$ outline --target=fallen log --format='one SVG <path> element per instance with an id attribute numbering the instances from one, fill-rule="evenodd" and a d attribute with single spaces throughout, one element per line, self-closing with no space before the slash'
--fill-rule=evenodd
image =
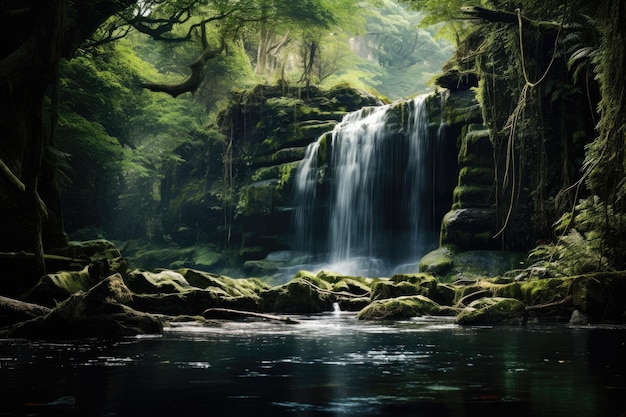
<path id="1" fill-rule="evenodd" d="M 201 315 L 206 319 L 215 319 L 238 320 L 249 318 L 256 318 L 273 321 L 278 321 L 287 324 L 300 324 L 300 322 L 289 317 L 262 313 L 221 308 L 211 308 L 204 311 Z"/>

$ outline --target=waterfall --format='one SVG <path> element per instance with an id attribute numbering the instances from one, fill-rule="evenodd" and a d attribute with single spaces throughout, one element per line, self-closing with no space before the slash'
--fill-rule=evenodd
<path id="1" fill-rule="evenodd" d="M 430 129 L 426 105 L 428 96 L 420 96 L 415 99 L 377 107 L 368 107 L 349 114 L 330 132 L 308 147 L 305 157 L 299 165 L 294 180 L 294 248 L 316 258 L 317 269 L 328 269 L 351 275 L 384 276 L 395 272 L 416 272 L 420 257 L 437 246 L 440 217 L 436 219 L 436 167 L 437 127 Z M 323 155 L 319 155 L 322 141 L 330 148 L 322 182 L 317 178 L 322 174 L 318 162 Z"/>
<path id="2" fill-rule="evenodd" d="M 318 154 L 320 145 L 319 140 L 307 146 L 304 158 L 299 165 L 294 178 L 294 202 L 295 210 L 293 218 L 293 228 L 296 232 L 292 244 L 295 250 L 305 253 L 314 253 L 316 249 L 313 238 L 316 225 L 316 217 L 315 213 L 317 190 Z"/>

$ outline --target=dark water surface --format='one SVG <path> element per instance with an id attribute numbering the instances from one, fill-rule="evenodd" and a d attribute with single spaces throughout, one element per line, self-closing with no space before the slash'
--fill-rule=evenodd
<path id="1" fill-rule="evenodd" d="M 15 340 L 0 340 L 0 416 L 395 416 L 533 416 L 620 417 L 626 410 L 626 330 L 619 328 L 571 328 L 560 326 L 540 326 L 493 328 L 460 327 L 440 319 L 424 319 L 395 323 L 359 322 L 349 313 L 300 317 L 302 325 L 290 325 L 262 322 L 228 323 L 218 327 L 183 325 L 167 329 L 165 336 L 126 339 L 121 341 L 30 342 Z"/>

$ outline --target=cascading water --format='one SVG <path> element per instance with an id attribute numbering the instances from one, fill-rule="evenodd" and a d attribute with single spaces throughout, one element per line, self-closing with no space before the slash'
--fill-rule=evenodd
<path id="1" fill-rule="evenodd" d="M 431 134 L 426 107 L 427 96 L 420 96 L 412 100 L 378 107 L 368 107 L 346 115 L 330 134 L 323 135 L 316 143 L 310 145 L 296 173 L 294 185 L 294 248 L 314 258 L 317 265 L 307 265 L 308 269 L 329 269 L 349 275 L 384 276 L 394 272 L 416 272 L 418 259 L 437 245 L 440 218 L 436 218 L 434 177 L 435 173 L 435 140 L 437 128 Z M 323 173 L 327 185 L 318 179 L 321 173 L 318 163 L 322 141 L 329 147 L 328 165 Z"/>

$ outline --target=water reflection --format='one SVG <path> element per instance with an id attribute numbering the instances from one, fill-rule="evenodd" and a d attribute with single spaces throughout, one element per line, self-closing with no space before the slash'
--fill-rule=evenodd
<path id="1" fill-rule="evenodd" d="M 622 329 L 514 328 L 461 328 L 446 320 L 427 318 L 394 323 L 357 321 L 351 313 L 333 312 L 323 315 L 299 318 L 303 324 L 297 326 L 263 322 L 232 322 L 219 326 L 179 325 L 169 328 L 164 337 L 128 339 L 116 342 L 97 340 L 62 343 L 28 343 L 16 340 L 0 340 L 0 375 L 3 385 L 0 415 L 82 416 L 211 415 L 234 417 L 255 414 L 279 416 L 607 416 L 617 417 L 626 410 L 626 331 Z"/>

